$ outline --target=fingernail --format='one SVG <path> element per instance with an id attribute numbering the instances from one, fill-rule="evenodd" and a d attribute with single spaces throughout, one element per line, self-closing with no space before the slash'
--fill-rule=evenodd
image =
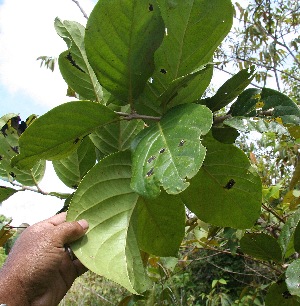
<path id="1" fill-rule="evenodd" d="M 89 226 L 88 222 L 86 220 L 82 219 L 82 220 L 77 221 L 81 226 L 84 230 L 87 230 Z"/>

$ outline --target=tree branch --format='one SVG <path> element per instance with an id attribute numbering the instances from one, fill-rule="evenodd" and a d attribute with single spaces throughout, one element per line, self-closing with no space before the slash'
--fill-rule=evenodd
<path id="1" fill-rule="evenodd" d="M 285 224 L 285 220 L 272 209 L 263 204 L 262 205 L 262 206 L 264 209 L 272 214 L 279 220 L 283 223 Z"/>
<path id="2" fill-rule="evenodd" d="M 21 184 L 11 181 L 10 180 L 10 184 L 16 187 L 20 187 L 21 189 L 17 191 L 26 191 L 26 190 L 38 193 L 45 195 L 49 195 L 49 193 L 42 190 L 38 187 L 36 188 L 38 189 L 32 188 L 34 187 L 25 186 Z"/>
<path id="3" fill-rule="evenodd" d="M 141 119 L 157 121 L 160 121 L 161 119 L 161 117 L 150 116 L 146 115 L 142 115 L 135 113 L 130 113 L 118 112 L 114 112 L 118 115 L 124 118 L 121 118 L 125 120 Z"/>
<path id="4" fill-rule="evenodd" d="M 88 19 L 88 16 L 83 9 L 80 4 L 77 0 L 72 0 L 78 7 L 82 13 L 85 18 Z"/>

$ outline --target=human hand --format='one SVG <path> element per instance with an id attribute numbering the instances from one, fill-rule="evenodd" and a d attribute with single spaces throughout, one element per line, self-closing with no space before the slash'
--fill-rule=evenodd
<path id="1" fill-rule="evenodd" d="M 72 260 L 69 253 L 65 251 L 65 245 L 70 243 L 78 239 L 84 235 L 88 227 L 87 221 L 83 220 L 71 222 L 66 222 L 66 213 L 61 213 L 41 222 L 35 224 L 29 227 L 20 235 L 12 249 L 0 273 L 0 303 L 5 303 L 9 306 L 18 306 L 22 305 L 39 306 L 56 306 L 64 296 L 76 278 L 85 272 L 86 268 L 82 265 L 78 259 Z"/>

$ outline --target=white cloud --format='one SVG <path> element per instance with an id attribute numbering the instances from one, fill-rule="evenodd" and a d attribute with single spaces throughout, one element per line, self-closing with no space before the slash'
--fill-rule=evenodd
<path id="1" fill-rule="evenodd" d="M 53 24 L 56 16 L 64 20 L 75 20 L 85 25 L 86 20 L 75 3 L 70 0 L 53 0 L 49 1 L 33 0 L 20 1 L 18 0 L 5 0 L 0 8 L 0 82 L 11 92 L 25 94 L 31 97 L 35 103 L 47 106 L 49 109 L 53 107 L 69 100 L 66 96 L 66 85 L 61 76 L 58 67 L 54 73 L 44 68 L 40 68 L 40 62 L 36 61 L 37 57 L 44 55 L 51 56 L 58 56 L 62 51 L 66 50 L 66 44 L 56 33 Z M 81 0 L 80 4 L 89 15 L 94 5 L 94 1 L 90 0 Z"/>

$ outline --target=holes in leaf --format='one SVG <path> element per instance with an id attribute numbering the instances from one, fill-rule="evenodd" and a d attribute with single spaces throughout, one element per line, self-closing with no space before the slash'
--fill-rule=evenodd
<path id="1" fill-rule="evenodd" d="M 12 172 L 10 172 L 9 175 L 14 178 L 16 178 L 16 175 Z"/>
<path id="2" fill-rule="evenodd" d="M 81 67 L 77 65 L 77 64 L 73 58 L 70 52 L 69 52 L 67 56 L 66 57 L 72 65 L 73 66 L 82 72 L 85 73 L 85 71 L 81 69 Z"/>
<path id="3" fill-rule="evenodd" d="M 80 140 L 80 138 L 76 138 L 73 143 L 73 144 L 77 144 Z"/>
<path id="4" fill-rule="evenodd" d="M 160 71 L 161 73 L 166 74 L 167 72 L 163 67 Z"/>
<path id="5" fill-rule="evenodd" d="M 161 154 L 165 152 L 166 150 L 167 149 L 163 148 L 159 150 L 160 155 Z"/>
<path id="6" fill-rule="evenodd" d="M 235 182 L 233 179 L 230 179 L 224 187 L 226 189 L 230 189 L 234 186 Z"/>
<path id="7" fill-rule="evenodd" d="M 179 144 L 178 146 L 181 147 L 185 144 L 186 141 L 182 139 Z"/>
<path id="8" fill-rule="evenodd" d="M 4 159 L 3 158 L 0 154 L 0 161 Z"/>
<path id="9" fill-rule="evenodd" d="M 156 159 L 156 156 L 152 156 L 146 161 L 149 163 L 150 163 Z"/>
<path id="10" fill-rule="evenodd" d="M 282 294 L 282 296 L 286 299 L 288 299 L 292 297 L 292 295 L 288 292 L 290 291 L 284 291 Z"/>
<path id="11" fill-rule="evenodd" d="M 154 9 L 152 4 L 149 4 L 149 11 L 153 11 Z"/>
<path id="12" fill-rule="evenodd" d="M 18 146 L 14 146 L 16 147 L 11 147 L 11 148 L 15 153 L 19 154 L 19 150 Z"/>
<path id="13" fill-rule="evenodd" d="M 153 175 L 154 173 L 154 168 L 152 168 L 147 172 L 146 176 L 147 178 Z"/>

